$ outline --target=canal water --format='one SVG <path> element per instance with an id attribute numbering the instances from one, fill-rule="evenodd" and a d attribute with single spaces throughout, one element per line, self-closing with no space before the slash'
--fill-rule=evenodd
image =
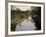
<path id="1" fill-rule="evenodd" d="M 24 21 L 23 21 L 19 24 L 16 26 L 16 31 L 28 31 L 35 30 L 36 29 L 35 24 L 33 21 L 34 20 L 24 19 Z"/>

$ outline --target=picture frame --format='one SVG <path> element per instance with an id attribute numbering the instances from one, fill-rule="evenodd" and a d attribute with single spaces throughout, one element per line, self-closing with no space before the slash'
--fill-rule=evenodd
<path id="1" fill-rule="evenodd" d="M 8 2 L 8 35 L 35 35 L 35 34 L 44 34 L 45 31 L 45 28 L 44 27 L 45 27 L 45 12 L 44 11 L 45 8 L 44 8 L 45 5 L 44 5 L 44 3 L 37 3 L 37 2 L 20 2 L 20 1 L 17 1 L 15 2 L 15 1 L 14 2 Z M 41 12 L 40 12 L 41 14 L 40 15 L 41 16 L 39 20 L 42 20 L 40 21 L 41 23 L 40 23 L 41 24 L 41 29 L 37 29 L 37 30 L 32 30 L 32 27 L 31 30 L 30 29 L 28 30 L 28 26 L 26 31 L 26 27 L 24 26 L 25 28 L 23 28 L 22 27 L 21 28 L 17 26 L 16 30 L 15 29 L 11 30 L 12 28 L 11 28 L 11 25 L 13 27 L 13 24 L 12 24 L 12 18 L 14 18 L 14 17 L 12 17 L 15 14 L 15 16 L 17 18 L 19 17 L 19 13 L 20 13 L 21 16 L 21 13 L 20 12 L 26 11 L 27 8 L 30 11 L 31 8 L 31 12 L 34 9 L 34 12 L 36 10 L 37 11 L 38 8 L 40 8 L 40 10 Z M 28 12 L 27 15 L 26 14 L 26 12 L 24 17 L 30 14 L 28 14 L 29 12 L 27 11 Z M 16 8 L 19 8 L 18 11 L 16 12 L 17 9 Z M 19 13 L 17 13 L 19 10 L 20 9 L 21 11 L 20 11 Z M 35 17 L 34 14 L 32 13 L 33 16 Z M 31 26 L 28 23 L 29 27 Z M 40 25 L 38 24 L 39 27 Z M 37 16 L 38 17 L 39 15 Z M 32 7 L 30 8 L 30 7 Z M 13 12 L 11 13 L 11 12 Z M 18 14 L 16 15 L 16 14 Z M 15 22 L 15 21 L 13 23 Z M 15 11 L 15 12 L 14 11 Z M 13 13 L 14 12 L 14 13 Z M 22 13 L 23 14 L 23 13 Z M 38 13 L 39 14 L 39 13 Z M 18 15 L 18 16 L 17 15 Z M 17 16 L 17 17 L 16 16 Z M 33 18 L 33 17 L 32 17 Z M 33 20 L 34 21 L 34 20 Z M 18 21 L 17 21 L 18 22 Z M 11 24 L 12 24 L 12 25 Z M 33 26 L 32 26 L 33 27 Z M 40 27 L 39 28 L 40 28 Z M 22 29 L 21 29 L 22 28 Z M 20 30 L 19 30 L 20 29 Z"/>

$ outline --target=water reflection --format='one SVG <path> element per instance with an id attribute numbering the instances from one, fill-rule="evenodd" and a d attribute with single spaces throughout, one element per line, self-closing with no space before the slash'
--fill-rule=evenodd
<path id="1" fill-rule="evenodd" d="M 36 29 L 35 24 L 31 18 L 31 17 L 26 18 L 28 19 L 23 19 L 25 20 L 21 22 L 21 23 L 16 26 L 16 31 L 24 31 L 35 30 Z M 20 25 L 21 25 L 21 26 L 20 27 Z"/>

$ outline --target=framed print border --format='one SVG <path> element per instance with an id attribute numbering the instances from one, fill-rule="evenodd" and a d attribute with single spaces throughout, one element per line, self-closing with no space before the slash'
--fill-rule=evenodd
<path id="1" fill-rule="evenodd" d="M 37 2 L 23 2 L 23 1 L 21 2 L 19 1 L 8 2 L 7 4 L 9 5 L 7 7 L 8 9 L 7 8 L 8 16 L 7 16 L 8 18 L 7 18 L 8 20 L 7 21 L 9 22 L 7 24 L 8 27 L 7 28 L 8 30 L 6 32 L 8 32 L 8 35 L 17 35 L 17 36 L 20 35 L 21 36 L 21 35 L 37 35 L 37 34 L 44 34 L 45 33 L 45 3 L 40 3 L 41 2 L 37 3 Z M 22 4 L 28 4 L 31 5 L 31 4 L 39 4 L 35 6 L 41 6 L 42 7 L 42 10 L 41 11 L 43 15 L 41 16 L 43 19 L 42 20 L 43 21 L 43 26 L 42 26 L 43 28 L 42 31 L 27 31 L 25 32 L 25 31 L 20 31 L 20 32 L 11 32 L 9 29 L 10 29 L 10 23 L 9 23 L 10 21 L 9 21 L 10 17 L 9 16 L 10 16 L 10 9 L 11 7 L 10 7 L 11 5 L 16 5 L 15 3 L 20 3 L 21 4 L 22 3 Z M 32 5 L 33 7 L 34 5 Z M 31 33 L 34 32 L 34 33 Z M 42 10 L 44 10 L 42 11 Z M 43 13 L 44 12 L 44 13 Z"/>

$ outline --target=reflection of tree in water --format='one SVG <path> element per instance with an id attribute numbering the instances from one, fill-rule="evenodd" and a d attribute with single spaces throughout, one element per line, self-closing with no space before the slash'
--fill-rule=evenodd
<path id="1" fill-rule="evenodd" d="M 25 21 L 22 19 L 27 18 L 29 18 L 27 17 L 32 16 L 32 18 L 36 24 L 34 25 L 38 28 L 35 30 L 40 30 L 41 28 L 41 8 L 39 7 L 32 7 L 32 11 L 28 10 L 24 11 L 19 10 L 21 9 L 16 8 L 16 10 L 11 10 L 11 31 L 15 31 L 16 25 L 22 22 L 23 21 Z M 33 8 L 34 8 L 34 9 L 33 10 Z"/>

